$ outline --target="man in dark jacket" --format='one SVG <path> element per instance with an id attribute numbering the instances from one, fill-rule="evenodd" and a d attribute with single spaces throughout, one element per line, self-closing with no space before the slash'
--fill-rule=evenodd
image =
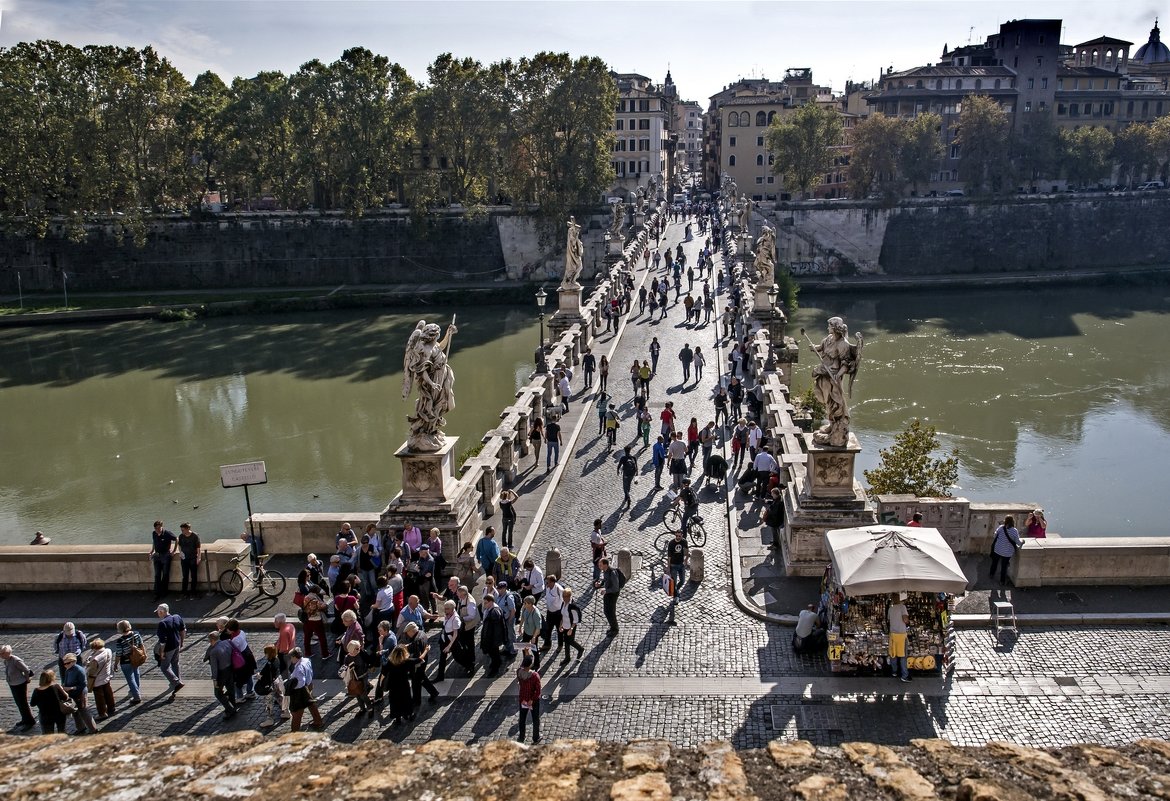
<path id="1" fill-rule="evenodd" d="M 235 683 L 232 662 L 232 648 L 229 632 L 212 632 L 209 637 L 210 644 L 206 654 L 206 659 L 209 663 L 213 684 L 213 691 L 216 698 L 224 707 L 224 720 L 229 720 L 237 714 L 238 708 L 235 702 Z"/>
<path id="2" fill-rule="evenodd" d="M 607 637 L 615 637 L 618 633 L 618 622 L 616 612 L 617 601 L 621 588 L 621 580 L 615 567 L 611 566 L 609 559 L 604 557 L 598 561 L 601 569 L 601 575 L 595 586 L 603 591 L 603 608 L 609 626 Z"/>
<path id="3" fill-rule="evenodd" d="M 486 593 L 483 599 L 482 611 L 483 621 L 481 627 L 481 649 L 488 657 L 490 661 L 489 669 L 485 676 L 489 678 L 495 677 L 500 671 L 502 660 L 500 650 L 505 638 L 504 621 L 503 614 L 495 602 L 496 598 L 492 593 Z"/>

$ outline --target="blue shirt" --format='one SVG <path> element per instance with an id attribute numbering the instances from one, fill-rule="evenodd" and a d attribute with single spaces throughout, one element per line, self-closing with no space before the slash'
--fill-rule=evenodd
<path id="1" fill-rule="evenodd" d="M 313 682 L 313 673 L 310 659 L 302 657 L 292 669 L 290 672 L 290 683 L 295 683 L 295 687 L 300 688 L 308 688 Z"/>
<path id="2" fill-rule="evenodd" d="M 177 614 L 170 614 L 160 620 L 157 633 L 158 639 L 166 651 L 174 650 L 181 646 L 181 637 L 185 630 L 184 620 Z"/>
<path id="3" fill-rule="evenodd" d="M 498 544 L 495 542 L 494 538 L 482 537 L 477 545 L 476 552 L 477 560 L 484 564 L 494 563 L 498 558 L 500 553 Z"/>
<path id="4" fill-rule="evenodd" d="M 423 608 L 421 604 L 413 610 L 407 604 L 399 613 L 398 627 L 401 632 L 409 622 L 413 622 L 417 624 L 420 630 L 423 628 Z"/>
<path id="5" fill-rule="evenodd" d="M 667 453 L 665 445 L 658 441 L 653 447 L 653 464 L 657 466 L 665 464 Z"/>

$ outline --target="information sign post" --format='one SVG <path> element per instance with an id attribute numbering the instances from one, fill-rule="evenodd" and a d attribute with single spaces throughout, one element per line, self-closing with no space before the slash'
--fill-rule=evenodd
<path id="1" fill-rule="evenodd" d="M 250 462 L 220 466 L 221 484 L 224 488 L 243 487 L 248 515 L 250 542 L 252 561 L 256 562 L 262 551 L 261 542 L 256 536 L 253 525 L 248 486 L 267 484 L 266 466 L 264 461 Z"/>

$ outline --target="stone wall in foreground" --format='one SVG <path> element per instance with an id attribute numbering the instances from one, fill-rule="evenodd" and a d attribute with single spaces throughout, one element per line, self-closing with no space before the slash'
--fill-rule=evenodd
<path id="1" fill-rule="evenodd" d="M 999 743 L 964 749 L 939 740 L 919 740 L 894 748 L 863 743 L 844 744 L 838 748 L 817 748 L 804 741 L 774 742 L 765 749 L 735 752 L 725 741 L 694 748 L 677 748 L 662 740 L 604 744 L 588 740 L 561 741 L 534 747 L 501 740 L 471 747 L 443 740 L 405 748 L 383 739 L 346 746 L 319 734 L 288 734 L 276 738 L 245 732 L 215 737 L 150 739 L 122 733 L 76 738 L 59 735 L 37 738 L 0 736 L 0 794 L 11 799 L 101 798 L 110 801 L 138 799 L 312 798 L 316 801 L 379 799 L 486 799 L 504 798 L 662 801 L 705 798 L 732 801 L 879 799 L 985 801 L 1025 799 L 1149 799 L 1170 797 L 1170 743 L 1146 739 L 1116 750 L 1092 745 L 1040 750 Z"/>

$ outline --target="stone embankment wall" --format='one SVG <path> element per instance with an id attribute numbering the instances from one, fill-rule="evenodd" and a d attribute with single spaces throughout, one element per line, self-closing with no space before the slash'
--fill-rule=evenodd
<path id="1" fill-rule="evenodd" d="M 420 226 L 412 225 L 406 212 L 382 213 L 355 220 L 340 214 L 257 213 L 220 215 L 202 222 L 177 217 L 151 221 L 145 247 L 138 248 L 127 238 L 119 241 L 110 225 L 92 225 L 85 241 L 73 243 L 56 232 L 42 240 L 0 235 L 0 293 L 17 293 L 19 279 L 24 292 L 61 291 L 64 272 L 70 289 L 77 292 L 325 286 L 376 284 L 438 284 L 503 280 L 559 280 L 563 262 L 564 226 L 541 226 L 535 218 L 500 207 L 481 217 L 437 216 Z M 583 277 L 592 278 L 595 266 L 602 264 L 604 227 L 609 218 L 600 212 L 582 218 L 585 253 Z"/>
<path id="2" fill-rule="evenodd" d="M 874 201 L 779 204 L 763 216 L 778 229 L 780 259 L 789 263 L 797 276 L 817 277 L 875 274 L 907 276 L 989 274 L 1016 272 L 1104 271 L 1137 267 L 1170 267 L 1170 228 L 1165 222 L 1170 209 L 1170 197 L 1161 194 L 1133 193 L 1122 195 L 1087 195 L 1080 197 L 1025 197 L 1006 202 L 959 198 L 911 199 L 889 209 Z"/>
<path id="3" fill-rule="evenodd" d="M 890 747 L 860 742 L 820 749 L 805 741 L 774 741 L 765 749 L 736 751 L 729 742 L 714 742 L 690 749 L 655 740 L 609 743 L 572 739 L 532 747 L 505 740 L 469 746 L 441 739 L 410 747 L 381 739 L 348 746 L 312 732 L 266 737 L 255 731 L 210 737 L 145 738 L 130 733 L 100 734 L 77 741 L 63 735 L 33 737 L 0 736 L 0 790 L 7 798 L 32 800 L 77 797 L 199 799 L 238 797 L 345 799 L 485 799 L 513 797 L 518 787 L 532 799 L 610 799 L 614 801 L 668 801 L 673 798 L 760 801 L 789 798 L 822 801 L 870 799 L 989 801 L 1131 798 L 1166 798 L 1170 763 L 1170 745 L 1161 740 L 1142 740 L 1120 748 L 1083 745 L 1052 749 L 1035 749 L 995 742 L 983 747 L 958 747 L 941 740 L 912 740 L 909 745 Z"/>

